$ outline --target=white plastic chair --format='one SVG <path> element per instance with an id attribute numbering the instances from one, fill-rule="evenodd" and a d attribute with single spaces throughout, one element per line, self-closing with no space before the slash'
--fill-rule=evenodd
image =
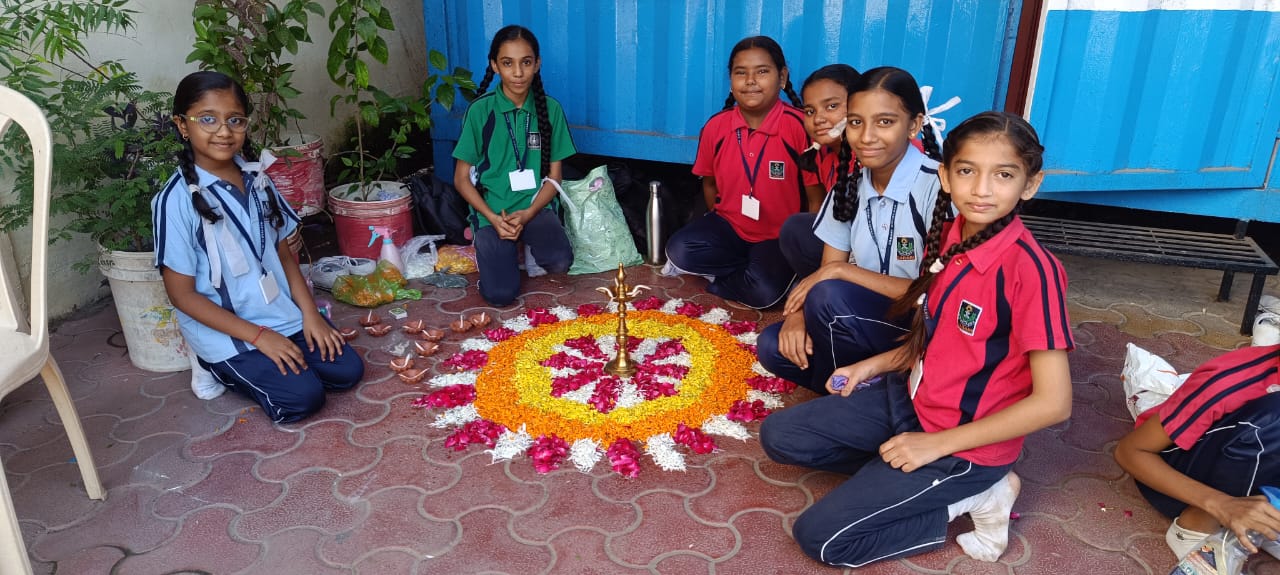
<path id="1" fill-rule="evenodd" d="M 11 278 L 19 277 L 16 270 L 10 269 L 11 258 L 0 257 L 0 351 L 0 399 L 38 375 L 43 378 L 71 443 L 89 498 L 104 499 L 105 495 L 96 471 L 86 437 L 64 379 L 49 349 L 46 290 L 48 223 L 52 166 L 52 139 L 50 127 L 42 111 L 30 99 L 15 91 L 0 85 L 0 137 L 14 122 L 26 132 L 32 143 L 34 179 L 34 209 L 31 221 L 32 243 L 29 333 L 25 331 L 26 319 L 19 316 L 21 287 L 13 284 Z M 31 573 L 31 568 L 3 469 L 0 463 L 0 573 Z"/>

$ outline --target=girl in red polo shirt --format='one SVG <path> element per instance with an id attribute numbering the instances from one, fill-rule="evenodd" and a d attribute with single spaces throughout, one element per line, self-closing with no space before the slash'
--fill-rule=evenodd
<path id="1" fill-rule="evenodd" d="M 798 212 L 807 196 L 809 206 L 817 206 L 822 192 L 816 185 L 807 191 L 795 159 L 810 145 L 801 110 L 780 101 L 779 94 L 784 90 L 793 103 L 800 103 L 791 86 L 787 65 L 780 46 L 771 38 L 758 36 L 740 40 L 731 51 L 729 63 L 731 90 L 724 110 L 712 117 L 702 129 L 693 173 L 702 177 L 704 197 L 710 212 L 671 235 L 667 248 L 668 265 L 663 274 L 689 273 L 709 278 L 709 292 L 757 309 L 772 306 L 785 296 L 796 276 L 779 248 L 778 233 L 786 217 Z"/>
<path id="2" fill-rule="evenodd" d="M 985 112 L 963 122 L 945 141 L 940 177 L 945 192 L 939 194 L 925 248 L 925 266 L 891 313 L 914 313 L 913 327 L 902 346 L 836 370 L 826 387 L 833 393 L 773 414 L 762 424 L 761 441 L 766 453 L 775 461 L 849 474 L 849 479 L 798 517 L 792 532 L 803 551 L 824 563 L 852 567 L 940 548 L 945 542 L 948 522 L 967 512 L 976 527 L 957 539 L 967 556 L 995 562 L 1007 546 L 1010 511 L 1021 484 L 1011 470 L 1027 434 L 1062 421 L 1071 415 L 1071 390 L 1066 351 L 1073 347 L 1065 304 L 1066 276 L 1059 262 L 1036 242 L 1017 216 L 1020 206 L 1039 190 L 1043 149 L 1033 129 L 1021 118 L 1000 112 Z M 960 217 L 944 226 L 950 201 L 957 207 Z"/>

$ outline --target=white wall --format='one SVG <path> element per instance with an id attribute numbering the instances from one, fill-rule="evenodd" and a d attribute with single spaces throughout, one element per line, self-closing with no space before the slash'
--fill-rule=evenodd
<path id="1" fill-rule="evenodd" d="M 195 64 L 184 63 L 194 38 L 189 16 L 195 2 L 191 0 L 134 0 L 129 6 L 137 12 L 136 27 L 128 37 L 102 35 L 86 42 L 90 52 L 98 59 L 116 59 L 138 74 L 144 87 L 152 90 L 171 92 L 183 75 L 196 70 Z M 329 114 L 329 98 L 339 90 L 328 78 L 325 63 L 328 44 L 332 36 L 328 29 L 327 17 L 313 17 L 309 20 L 313 43 L 301 47 L 295 62 L 294 86 L 304 93 L 295 104 L 308 118 L 303 123 L 304 130 L 324 137 L 331 149 L 350 110 L 340 107 L 332 118 Z M 384 0 L 384 4 L 392 13 L 397 31 L 384 33 L 390 48 L 390 61 L 387 68 L 373 70 L 373 83 L 393 94 L 413 93 L 425 77 L 426 61 L 421 0 Z M 59 242 L 51 247 L 49 282 L 49 314 L 51 318 L 61 317 L 106 295 L 108 291 L 100 287 L 103 278 L 96 271 L 82 275 L 70 266 L 95 251 L 90 241 L 81 238 L 70 242 Z M 10 234 L 14 253 L 7 254 L 6 242 L 0 242 L 0 257 L 15 257 L 24 271 L 29 265 L 30 243 L 28 230 Z M 319 0 L 328 13 L 334 0 Z M 23 275 L 24 290 L 29 282 Z"/>

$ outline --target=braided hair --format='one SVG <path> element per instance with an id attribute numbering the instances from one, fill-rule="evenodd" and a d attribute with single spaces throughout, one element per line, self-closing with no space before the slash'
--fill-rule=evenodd
<path id="1" fill-rule="evenodd" d="M 942 228 L 951 204 L 951 194 L 940 189 L 934 209 L 932 222 L 925 240 L 924 262 L 919 277 L 913 280 L 906 292 L 894 302 L 889 311 L 889 317 L 899 317 L 914 312 L 911 330 L 904 338 L 904 354 L 898 357 L 910 360 L 920 357 L 924 350 L 926 333 L 923 313 L 917 310 L 917 302 L 930 288 L 937 276 L 929 270 L 933 261 L 938 260 L 945 266 L 958 254 L 975 249 L 1007 227 L 1021 210 L 1023 203 L 1020 199 L 1011 211 L 978 232 L 940 253 L 942 240 Z M 964 144 L 976 138 L 1002 137 L 1017 151 L 1029 177 L 1039 173 L 1043 164 L 1043 148 L 1034 129 L 1022 117 L 998 111 L 988 111 L 969 118 L 952 130 L 943 145 L 944 170 L 947 162 L 953 161 Z"/>
<path id="2" fill-rule="evenodd" d="M 732 72 L 733 62 L 738 53 L 748 49 L 757 48 L 765 50 L 769 55 L 779 73 L 788 67 L 782 49 L 778 43 L 770 37 L 761 35 L 742 39 L 732 48 L 729 58 L 728 69 Z M 802 100 L 795 91 L 789 76 L 782 87 L 782 90 L 794 106 L 798 107 L 802 106 Z M 731 90 L 724 104 L 723 110 L 728 110 L 737 104 Z"/>
<path id="3" fill-rule="evenodd" d="M 878 67 L 865 72 L 850 91 L 850 98 L 857 93 L 880 90 L 897 96 L 904 110 L 913 118 L 925 114 L 925 105 L 918 85 L 914 78 L 905 70 L 893 67 Z M 852 157 L 852 149 L 847 141 L 842 145 L 836 187 L 837 193 L 833 200 L 832 214 L 839 222 L 851 221 L 855 217 L 858 204 L 857 190 L 862 176 L 862 165 L 854 159 L 853 174 L 849 173 L 849 161 Z M 931 126 L 925 121 L 922 130 L 924 153 L 936 161 L 941 161 L 943 156 L 938 148 Z M 904 146 L 909 146 L 909 142 L 904 142 Z"/>
<path id="4" fill-rule="evenodd" d="M 860 77 L 860 73 L 854 68 L 846 64 L 830 64 L 817 69 L 806 78 L 802 84 L 801 95 L 811 85 L 818 81 L 829 80 L 844 88 L 847 93 L 851 92 Z M 797 161 L 798 166 L 803 170 L 816 173 L 818 169 L 817 162 L 817 148 L 810 148 L 801 154 Z"/>
<path id="5" fill-rule="evenodd" d="M 225 90 L 231 91 L 244 109 L 246 114 L 252 114 L 252 104 L 242 86 L 227 75 L 212 71 L 200 71 L 189 74 L 181 80 L 175 92 L 172 113 L 175 118 L 183 118 L 188 112 L 207 92 Z M 201 217 L 212 223 L 216 223 L 221 218 L 198 190 L 199 177 L 196 171 L 196 162 L 194 149 L 189 140 L 182 136 L 175 123 L 174 127 L 183 143 L 183 149 L 178 155 L 178 169 L 189 186 L 196 186 L 191 190 L 193 206 Z M 272 226 L 278 229 L 284 225 L 284 216 L 275 193 L 267 192 L 268 212 L 266 216 Z M 246 160 L 252 162 L 259 160 L 257 150 L 246 135 L 240 154 Z M 264 173 L 257 177 L 266 177 Z"/>
<path id="6" fill-rule="evenodd" d="M 491 64 L 496 62 L 501 48 L 506 43 L 518 40 L 522 40 L 528 43 L 536 60 L 540 60 L 540 45 L 534 34 L 528 29 L 519 25 L 509 25 L 502 28 L 495 33 L 490 45 L 487 59 Z M 550 131 L 550 121 L 547 103 L 547 98 L 540 71 L 533 78 L 530 85 L 534 101 L 538 128 L 540 135 Z M 541 158 L 539 174 L 544 178 L 550 176 L 551 152 L 552 139 L 548 132 L 545 137 L 540 138 L 541 149 L 539 154 Z M 485 73 L 477 89 L 477 97 L 486 92 L 495 75 L 492 65 L 486 67 Z"/>

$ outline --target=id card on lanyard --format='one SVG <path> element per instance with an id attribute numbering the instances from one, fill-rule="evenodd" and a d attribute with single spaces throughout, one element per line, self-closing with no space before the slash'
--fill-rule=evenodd
<path id="1" fill-rule="evenodd" d="M 743 215 L 753 220 L 759 220 L 760 214 L 760 201 L 754 197 L 754 187 L 757 177 L 770 136 L 766 134 L 764 141 L 757 154 L 754 169 L 749 165 L 742 138 L 742 128 L 737 128 L 735 132 L 742 162 L 749 185 L 749 192 L 742 197 L 742 210 Z"/>
<path id="2" fill-rule="evenodd" d="M 877 255 L 880 265 L 880 274 L 889 276 L 892 259 L 892 250 L 894 243 L 894 233 L 896 226 L 896 215 L 899 205 L 895 200 L 891 212 L 886 241 L 884 246 L 883 253 L 881 253 L 879 240 L 875 230 L 875 226 L 872 220 L 872 213 L 871 202 L 877 198 L 868 198 L 865 211 L 865 216 L 867 225 L 873 244 L 877 250 Z"/>
<path id="3" fill-rule="evenodd" d="M 509 114 L 503 113 L 504 120 L 513 146 L 513 153 L 516 160 L 517 169 L 509 173 L 509 181 L 512 191 L 522 191 L 534 189 L 537 185 L 536 178 L 533 170 L 525 168 L 530 147 L 530 126 L 531 116 L 527 112 L 524 130 L 526 145 L 522 153 L 518 144 L 518 140 Z"/>
<path id="4" fill-rule="evenodd" d="M 275 275 L 265 269 L 264 260 L 267 248 L 266 219 L 266 211 L 259 197 L 255 186 L 248 186 L 252 208 L 258 210 L 259 244 L 255 245 L 245 226 L 240 222 L 230 210 L 223 209 L 228 218 L 246 241 L 250 247 L 250 251 L 259 265 L 260 273 L 258 283 L 261 294 L 266 304 L 271 304 L 280 294 L 280 288 Z M 251 215 L 251 211 L 246 209 L 246 215 Z"/>

